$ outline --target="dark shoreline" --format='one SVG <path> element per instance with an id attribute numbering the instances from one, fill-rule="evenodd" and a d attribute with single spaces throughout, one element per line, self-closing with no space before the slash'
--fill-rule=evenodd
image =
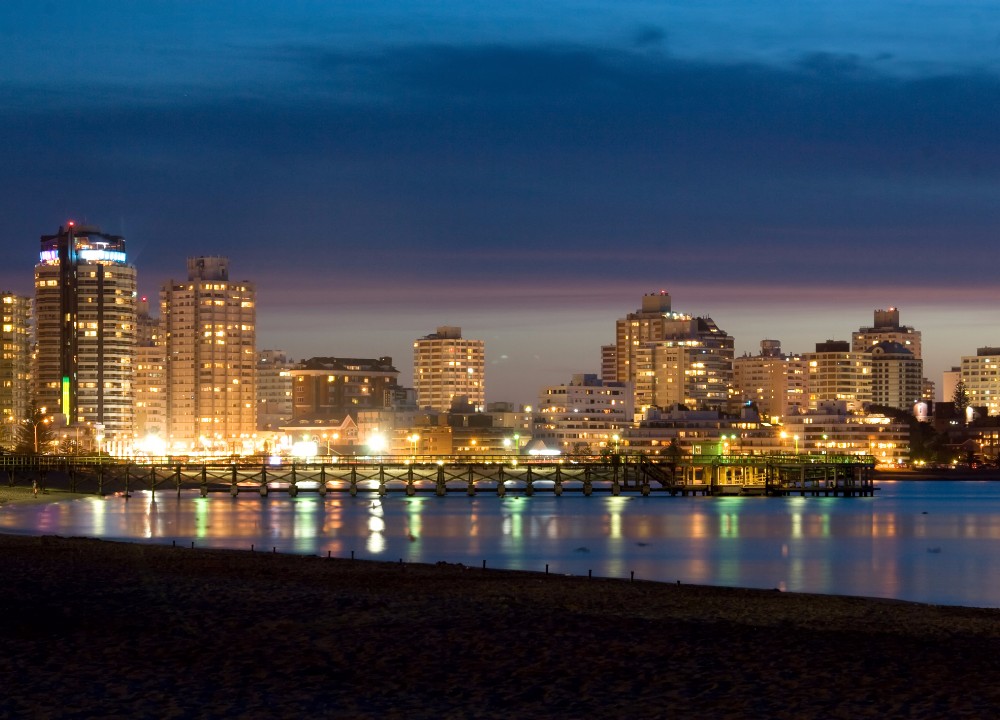
<path id="1" fill-rule="evenodd" d="M 94 540 L 0 535 L 0 571 L 7 587 L 0 597 L 0 669 L 9 679 L 0 711 L 2 717 L 303 717 L 397 718 L 534 717 L 992 717 L 1000 701 L 1000 611 L 881 600 L 485 570 L 450 564 L 409 565 L 227 550 L 197 550 Z"/>
<path id="2" fill-rule="evenodd" d="M 876 470 L 874 476 L 876 484 L 880 481 L 989 481 L 1000 480 L 1000 469 L 992 468 L 988 469 L 973 469 L 919 470 L 910 469 L 894 471 Z"/>

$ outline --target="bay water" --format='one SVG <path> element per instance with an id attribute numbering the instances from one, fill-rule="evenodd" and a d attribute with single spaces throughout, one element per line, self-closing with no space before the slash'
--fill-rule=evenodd
<path id="1" fill-rule="evenodd" d="M 620 578 L 902 599 L 939 604 L 1000 608 L 1000 481 L 882 481 L 874 498 L 608 496 L 548 495 L 497 497 L 493 494 L 433 496 L 342 494 L 259 497 L 255 494 L 199 496 L 198 491 L 136 493 L 128 500 L 121 496 L 93 497 L 42 504 L 10 504 L 0 507 L 0 533 L 75 536 L 200 547 L 225 548 L 390 561 L 462 563 L 469 566 Z"/>

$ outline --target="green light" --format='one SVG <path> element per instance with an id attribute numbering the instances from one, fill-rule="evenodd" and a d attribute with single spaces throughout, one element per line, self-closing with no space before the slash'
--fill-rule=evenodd
<path id="1" fill-rule="evenodd" d="M 72 420 L 70 416 L 71 409 L 70 406 L 70 378 L 67 376 L 63 376 L 62 381 L 62 412 L 66 417 L 68 423 Z"/>

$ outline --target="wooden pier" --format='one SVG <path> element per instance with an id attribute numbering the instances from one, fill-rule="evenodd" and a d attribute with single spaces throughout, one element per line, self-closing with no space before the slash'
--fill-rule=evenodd
<path id="1" fill-rule="evenodd" d="M 10 485 L 31 483 L 98 495 L 146 490 L 156 492 L 198 489 L 203 497 L 215 492 L 260 494 L 285 493 L 292 497 L 307 493 L 324 496 L 330 493 L 432 495 L 459 493 L 471 496 L 486 493 L 495 495 L 580 494 L 700 496 L 799 496 L 866 497 L 875 495 L 874 458 L 865 456 L 798 455 L 754 455 L 689 456 L 672 463 L 654 461 L 642 455 L 566 458 L 544 461 L 506 456 L 481 456 L 468 458 L 396 457 L 347 459 L 325 458 L 310 462 L 272 463 L 263 460 L 221 459 L 200 462 L 162 458 L 145 462 L 65 456 L 1 456 L 0 463 Z"/>

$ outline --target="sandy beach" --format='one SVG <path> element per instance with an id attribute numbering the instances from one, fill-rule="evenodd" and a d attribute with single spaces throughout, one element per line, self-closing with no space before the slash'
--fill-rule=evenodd
<path id="1" fill-rule="evenodd" d="M 341 717 L 346 718 L 648 718 L 673 717 L 754 718 L 992 718 L 1000 702 L 1000 611 L 923 605 L 904 602 L 485 570 L 450 564 L 412 565 L 46 537 L 0 536 L 0 569 L 5 585 L 0 601 L 0 673 L 5 679 L 0 716 L 23 718 Z"/>

